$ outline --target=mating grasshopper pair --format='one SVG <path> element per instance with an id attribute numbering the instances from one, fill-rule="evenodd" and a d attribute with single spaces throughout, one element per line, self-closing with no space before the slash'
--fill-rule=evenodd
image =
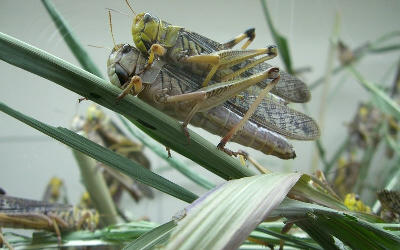
<path id="1" fill-rule="evenodd" d="M 66 232 L 76 230 L 94 230 L 98 226 L 99 220 L 99 215 L 95 210 L 87 209 L 82 209 L 69 205 L 51 203 L 14 197 L 3 194 L 4 195 L 0 195 L 0 228 L 3 227 L 46 230 L 55 232 L 57 236 L 59 244 L 61 244 L 61 232 Z M 1 235 L 0 240 L 5 238 Z"/>
<path id="2" fill-rule="evenodd" d="M 171 25 L 147 13 L 142 13 L 135 16 L 132 28 L 133 39 L 138 49 L 127 44 L 115 46 L 107 63 L 109 76 L 112 83 L 125 90 L 120 97 L 130 93 L 136 95 L 144 101 L 183 122 L 183 127 L 185 131 L 187 124 L 202 127 L 210 132 L 224 137 L 218 146 L 222 149 L 229 139 L 243 145 L 252 147 L 265 153 L 274 155 L 284 159 L 295 158 L 295 153 L 292 146 L 286 139 L 311 140 L 318 138 L 320 133 L 318 126 L 313 119 L 288 107 L 286 101 L 303 103 L 310 99 L 310 92 L 303 82 L 264 62 L 278 55 L 275 45 L 263 49 L 245 50 L 255 36 L 254 29 L 250 29 L 229 42 L 222 44 L 180 27 Z M 246 38 L 249 38 L 240 51 L 231 48 Z M 234 137 L 236 131 L 241 129 L 240 134 Z M 228 153 L 234 153 L 228 150 L 223 150 Z M 160 60 L 155 60 L 156 54 Z M 255 104 L 251 105 L 253 99 Z"/>

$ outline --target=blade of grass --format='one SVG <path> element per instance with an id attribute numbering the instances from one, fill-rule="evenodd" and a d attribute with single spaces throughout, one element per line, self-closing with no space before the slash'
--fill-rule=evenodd
<path id="1" fill-rule="evenodd" d="M 72 31 L 67 23 L 49 0 L 42 0 L 42 3 L 45 7 L 55 24 L 64 40 L 73 52 L 74 55 L 84 69 L 99 77 L 103 78 L 101 72 L 98 68 L 93 62 L 86 51 L 81 44 Z"/>
<path id="2" fill-rule="evenodd" d="M 271 217 L 282 216 L 291 219 L 300 227 L 308 233 L 313 239 L 321 244 L 324 248 L 335 247 L 332 244 L 326 245 L 333 236 L 355 249 L 395 249 L 400 243 L 400 238 L 388 230 L 384 230 L 375 223 L 370 223 L 358 217 L 362 214 L 346 211 L 340 211 L 320 206 L 315 204 L 311 204 L 289 199 L 285 199 L 270 215 Z"/>
<path id="3" fill-rule="evenodd" d="M 184 213 L 183 218 L 178 221 L 177 226 L 171 234 L 165 249 L 192 249 L 196 248 L 207 249 L 234 249 L 238 248 L 256 226 L 266 218 L 267 214 L 282 201 L 291 188 L 299 178 L 301 174 L 293 173 L 282 174 L 280 173 L 271 173 L 229 181 L 224 184 L 210 191 L 184 209 Z"/>
<path id="4" fill-rule="evenodd" d="M 100 218 L 101 224 L 105 226 L 110 225 L 116 224 L 118 222 L 117 217 L 117 210 L 109 191 L 106 183 L 103 176 L 102 171 L 99 171 L 95 160 L 76 150 L 72 150 L 74 157 L 78 164 L 83 183 L 85 187 L 89 194 L 90 198 L 94 205 L 97 211 L 102 215 Z"/>
<path id="5" fill-rule="evenodd" d="M 265 224 L 266 223 L 262 223 L 262 224 L 258 226 L 255 230 L 255 231 L 262 232 L 269 235 L 274 236 L 280 239 L 282 239 L 286 241 L 295 243 L 297 248 L 306 249 L 321 249 L 318 245 L 304 241 L 304 239 L 295 237 L 291 235 L 274 232 L 274 231 L 269 229 Z"/>
<path id="6" fill-rule="evenodd" d="M 266 20 L 273 38 L 278 47 L 279 51 L 279 54 L 285 66 L 286 71 L 290 74 L 294 74 L 295 73 L 293 69 L 287 39 L 280 34 L 274 26 L 267 6 L 267 1 L 265 0 L 260 0 Z"/>
<path id="7" fill-rule="evenodd" d="M 354 50 L 354 54 L 355 58 L 353 62 L 353 64 L 354 64 L 359 61 L 366 55 L 370 53 L 372 53 L 379 48 L 380 44 L 390 39 L 400 36 L 400 31 L 393 31 L 395 32 L 390 32 L 385 34 L 377 39 L 373 42 L 361 45 L 355 49 Z M 310 90 L 313 90 L 322 84 L 324 80 L 324 76 L 322 76 L 315 81 L 309 86 Z M 346 65 L 339 65 L 333 69 L 332 74 L 334 75 L 340 72 L 348 66 Z M 378 53 L 388 52 L 392 51 L 390 50 L 383 50 Z"/>
<path id="8" fill-rule="evenodd" d="M 140 182 L 153 187 L 163 192 L 171 195 L 177 198 L 190 203 L 198 197 L 189 191 L 175 184 L 160 176 L 153 173 L 149 170 L 135 162 L 130 160 L 79 135 L 65 128 L 59 127 L 57 128 L 43 123 L 21 113 L 11 108 L 0 102 L 0 110 L 9 115 L 40 131 L 65 144 L 76 150 L 81 152 L 101 162 L 118 170 Z"/>
<path id="9" fill-rule="evenodd" d="M 181 161 L 175 158 L 169 157 L 167 151 L 163 148 L 150 140 L 142 133 L 134 128 L 119 114 L 118 117 L 132 135 L 137 138 L 147 147 L 151 148 L 153 152 L 163 159 L 169 163 L 171 167 L 172 167 L 191 180 L 195 183 L 207 189 L 210 189 L 216 186 L 212 183 L 205 178 L 193 171 L 189 168 Z"/>
<path id="10" fill-rule="evenodd" d="M 331 41 L 329 48 L 325 74 L 324 75 L 324 88 L 323 88 L 319 106 L 318 119 L 318 123 L 321 131 L 325 130 L 324 129 L 325 117 L 327 102 L 327 95 L 328 97 L 332 73 L 334 60 L 334 56 L 336 52 L 337 47 L 336 42 L 338 38 L 340 27 L 340 17 L 338 13 L 336 13 L 335 18 L 334 24 L 331 37 Z M 318 168 L 320 158 L 320 150 L 314 150 L 311 169 L 312 172 L 315 172 Z M 317 147 L 320 143 L 318 139 Z"/>
<path id="11" fill-rule="evenodd" d="M 109 83 L 77 67 L 43 51 L 0 32 L 0 59 L 48 79 L 97 103 L 123 115 L 157 140 L 175 151 L 193 160 L 207 169 L 225 179 L 239 178 L 254 175 L 252 171 L 242 167 L 239 161 L 218 150 L 215 145 L 212 144 L 192 131 L 189 131 L 190 135 L 190 143 L 187 142 L 187 138 L 182 131 L 181 125 L 175 120 L 166 115 L 135 97 L 129 95 L 116 104 L 116 99 L 121 90 Z"/>
<path id="12" fill-rule="evenodd" d="M 383 112 L 394 117 L 398 120 L 400 120 L 400 106 L 390 98 L 390 96 L 386 94 L 386 93 L 375 86 L 375 84 L 368 81 L 364 78 L 363 79 L 362 75 L 351 65 L 347 67 L 348 70 L 358 81 L 373 97 L 378 99 L 379 101 L 385 105 L 385 108 L 378 106 Z"/>
<path id="13" fill-rule="evenodd" d="M 166 240 L 172 229 L 176 227 L 176 222 L 172 220 L 158 227 L 153 229 L 145 234 L 144 234 L 134 241 L 126 245 L 123 249 L 126 250 L 136 250 L 153 249 L 155 245 L 156 245 Z"/>

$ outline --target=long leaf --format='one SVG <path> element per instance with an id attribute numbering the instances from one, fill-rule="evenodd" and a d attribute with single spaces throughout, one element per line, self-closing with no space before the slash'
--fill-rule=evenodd
<path id="1" fill-rule="evenodd" d="M 388 230 L 384 230 L 376 224 L 368 222 L 359 218 L 359 214 L 348 211 L 340 211 L 313 204 L 306 203 L 294 200 L 285 199 L 269 216 L 282 216 L 291 219 L 311 236 L 314 240 L 318 242 L 326 249 L 337 249 L 337 247 L 333 242 L 333 237 L 335 237 L 344 243 L 355 249 L 396 249 L 400 244 L 400 238 Z"/>
<path id="2" fill-rule="evenodd" d="M 283 61 L 286 69 L 288 73 L 293 74 L 295 73 L 292 66 L 288 43 L 286 38 L 281 35 L 276 29 L 273 24 L 267 5 L 266 0 L 260 0 L 266 20 L 273 38 L 279 49 L 279 54 Z"/>
<path id="3" fill-rule="evenodd" d="M 70 48 L 75 53 L 73 53 L 76 58 L 82 66 L 86 70 L 99 77 L 103 78 L 101 72 L 93 62 L 86 51 L 75 36 L 70 28 L 66 22 L 60 14 L 55 8 L 51 1 L 47 0 L 42 0 L 43 5 L 44 5 L 58 29 L 60 33 L 64 40 Z"/>
<path id="4" fill-rule="evenodd" d="M 65 144 L 109 166 L 113 167 L 131 177 L 143 183 L 153 187 L 161 191 L 169 194 L 177 198 L 187 202 L 191 202 L 198 197 L 189 191 L 175 184 L 143 167 L 137 163 L 117 154 L 112 151 L 97 144 L 65 128 L 59 127 L 57 128 L 43 123 L 21 113 L 11 108 L 0 102 L 0 110 L 9 115 L 44 133 Z"/>
<path id="5" fill-rule="evenodd" d="M 384 112 L 395 117 L 399 120 L 400 120 L 400 106 L 389 97 L 391 96 L 388 95 L 383 91 L 378 88 L 372 83 L 363 78 L 361 74 L 353 67 L 348 65 L 348 69 L 352 74 L 366 90 L 370 92 L 372 96 L 378 100 L 378 101 L 383 104 L 381 105 L 376 106 L 381 109 Z"/>
<path id="6" fill-rule="evenodd" d="M 178 221 L 178 225 L 171 235 L 171 237 L 167 243 L 166 249 L 234 249 L 238 248 L 256 226 L 265 219 L 266 215 L 278 205 L 284 199 L 286 195 L 299 178 L 300 174 L 294 173 L 282 174 L 272 173 L 229 181 L 223 185 L 213 189 L 197 200 L 184 210 L 183 218 Z"/>

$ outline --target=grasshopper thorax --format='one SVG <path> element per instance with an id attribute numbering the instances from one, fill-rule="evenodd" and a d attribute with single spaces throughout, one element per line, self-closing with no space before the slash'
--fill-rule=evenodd
<path id="1" fill-rule="evenodd" d="M 176 43 L 179 33 L 182 28 L 178 26 L 174 26 L 148 13 L 141 13 L 136 15 L 133 21 L 132 30 L 132 35 L 134 42 L 136 46 L 140 51 L 142 53 L 147 56 L 149 55 L 149 50 L 153 44 L 157 44 L 161 45 L 166 48 L 173 47 Z"/>
<path id="2" fill-rule="evenodd" d="M 132 28 L 132 34 L 134 42 L 137 48 L 144 54 L 148 55 L 148 51 L 153 43 L 158 43 L 158 35 L 160 28 L 161 24 L 160 20 L 156 17 L 148 13 L 140 13 L 134 17 Z"/>

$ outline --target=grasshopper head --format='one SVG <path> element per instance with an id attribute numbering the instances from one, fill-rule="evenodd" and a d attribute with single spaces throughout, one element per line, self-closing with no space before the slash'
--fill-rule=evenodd
<path id="1" fill-rule="evenodd" d="M 141 57 L 140 52 L 134 47 L 128 44 L 117 44 L 113 49 L 107 61 L 107 72 L 110 80 L 112 84 L 122 89 L 124 84 L 130 81 L 130 79 L 134 74 L 136 70 L 136 66 L 138 61 Z"/>
<path id="2" fill-rule="evenodd" d="M 88 107 L 87 112 L 86 118 L 88 122 L 95 124 L 105 119 L 106 117 L 105 113 L 101 110 L 99 106 L 93 104 Z"/>
<path id="3" fill-rule="evenodd" d="M 150 48 L 152 44 L 157 43 L 157 37 L 159 30 L 161 24 L 158 18 L 148 13 L 141 13 L 136 15 L 133 21 L 132 30 L 132 34 L 134 42 L 137 48 L 143 53 L 147 55 Z"/>

